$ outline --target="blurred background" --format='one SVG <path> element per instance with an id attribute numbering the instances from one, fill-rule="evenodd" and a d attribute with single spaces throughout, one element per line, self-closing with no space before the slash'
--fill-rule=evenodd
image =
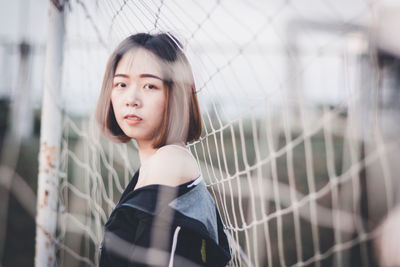
<path id="1" fill-rule="evenodd" d="M 136 144 L 113 144 L 101 137 L 92 118 L 100 88 L 107 58 L 117 44 L 128 35 L 141 32 L 169 31 L 184 43 L 186 53 L 193 67 L 203 119 L 203 133 L 200 140 L 188 146 L 199 162 L 208 187 L 221 213 L 225 225 L 232 236 L 233 258 L 230 266 L 400 266 L 397 230 L 379 225 L 394 212 L 399 202 L 400 102 L 400 2 L 392 0 L 323 0 L 293 1 L 283 0 L 263 1 L 225 0 L 187 1 L 165 0 L 134 1 L 80 0 L 58 1 L 0 0 L 0 7 L 0 262 L 1 266 L 33 266 L 35 254 L 36 214 L 43 89 L 50 88 L 50 101 L 60 115 L 53 128 L 46 127 L 47 134 L 60 137 L 56 153 L 54 181 L 56 199 L 54 203 L 56 229 L 52 238 L 56 258 L 49 261 L 56 266 L 97 266 L 99 253 L 97 248 L 102 239 L 104 224 L 127 182 L 139 166 Z M 53 38 L 62 38 L 62 63 L 51 69 L 61 76 L 58 84 L 45 76 L 46 48 Z M 50 6 L 53 13 L 64 12 L 64 26 L 48 35 Z M 382 250 L 390 253 L 381 257 Z M 390 229 L 388 236 L 383 229 Z"/>
<path id="2" fill-rule="evenodd" d="M 1 149 L 0 226 L 0 248 L 1 266 L 33 266 L 35 238 L 35 198 L 37 186 L 41 104 L 43 85 L 43 70 L 45 57 L 48 5 L 48 1 L 2 1 L 0 3 L 0 51 L 1 56 L 0 79 L 0 145 Z M 25 197 L 27 201 L 21 200 Z"/>

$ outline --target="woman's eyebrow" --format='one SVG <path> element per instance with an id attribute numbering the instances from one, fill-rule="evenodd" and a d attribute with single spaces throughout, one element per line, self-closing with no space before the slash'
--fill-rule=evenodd
<path id="1" fill-rule="evenodd" d="M 158 79 L 162 81 L 163 81 L 163 79 L 153 74 L 149 74 L 145 73 L 144 74 L 140 74 L 139 77 L 140 78 L 153 78 Z M 114 78 L 119 77 L 126 78 L 130 78 L 130 76 L 126 74 L 116 74 L 115 73 Z"/>
<path id="2" fill-rule="evenodd" d="M 116 74 L 115 73 L 114 78 L 117 77 L 129 78 L 130 76 L 126 74 Z"/>
<path id="3" fill-rule="evenodd" d="M 155 75 L 151 74 L 146 74 L 147 73 L 143 74 L 140 74 L 139 77 L 142 78 L 153 78 L 158 79 L 162 81 L 163 81 L 163 79 Z"/>

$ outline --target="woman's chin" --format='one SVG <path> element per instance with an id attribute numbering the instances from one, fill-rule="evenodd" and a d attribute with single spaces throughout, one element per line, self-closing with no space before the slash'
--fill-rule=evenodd
<path id="1" fill-rule="evenodd" d="M 125 134 L 126 135 L 132 139 L 134 139 L 138 142 L 144 142 L 151 141 L 151 138 L 149 136 L 136 133 L 128 132 L 124 132 Z"/>

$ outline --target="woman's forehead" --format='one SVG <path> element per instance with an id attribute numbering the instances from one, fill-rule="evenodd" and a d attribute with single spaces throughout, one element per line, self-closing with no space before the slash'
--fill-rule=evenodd
<path id="1" fill-rule="evenodd" d="M 158 58 L 151 52 L 141 48 L 131 50 L 124 54 L 122 58 L 119 62 L 116 69 L 116 74 L 121 73 L 133 75 L 139 75 L 144 73 L 148 74 L 152 74 L 162 78 L 162 61 Z"/>

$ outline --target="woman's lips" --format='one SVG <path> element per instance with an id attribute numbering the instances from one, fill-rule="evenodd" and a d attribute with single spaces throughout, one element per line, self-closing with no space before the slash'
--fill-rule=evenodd
<path id="1" fill-rule="evenodd" d="M 126 122 L 130 125 L 136 125 L 142 121 L 143 120 L 139 117 L 135 115 L 126 115 L 124 118 Z"/>

